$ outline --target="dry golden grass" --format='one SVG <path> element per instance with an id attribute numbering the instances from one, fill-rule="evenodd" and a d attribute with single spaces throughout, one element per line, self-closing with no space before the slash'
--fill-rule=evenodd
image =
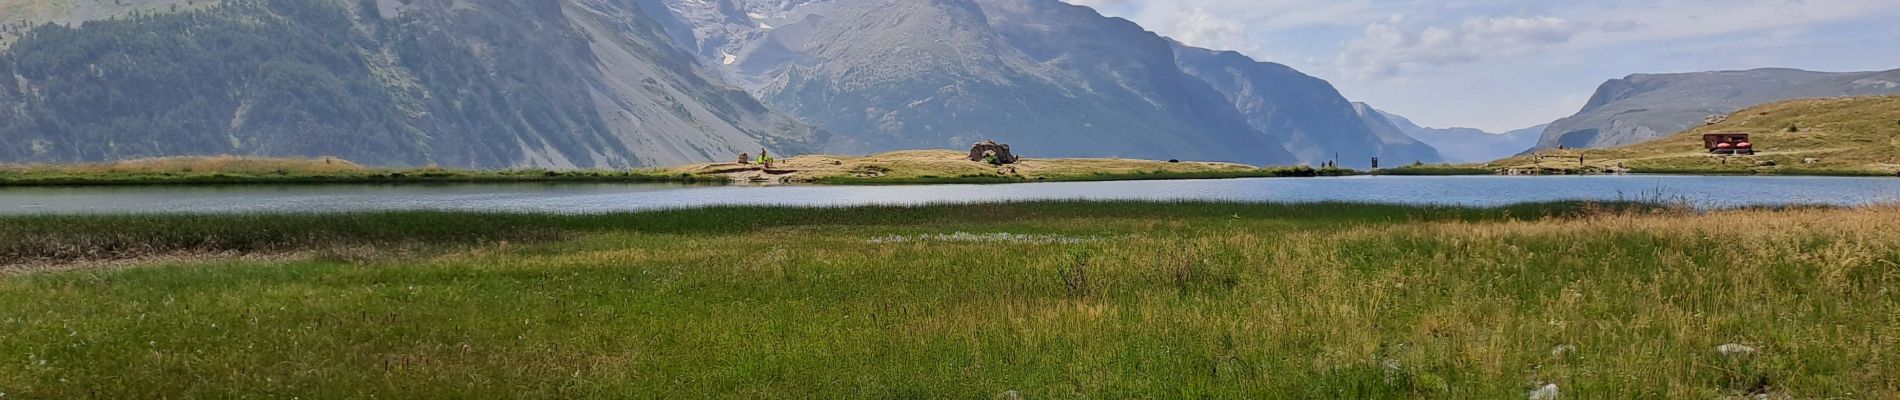
<path id="1" fill-rule="evenodd" d="M 1097 175 L 1122 175 L 1164 173 L 1219 173 L 1259 171 L 1255 167 L 1233 163 L 1191 162 L 1170 163 L 1163 161 L 1103 158 L 1095 159 L 1052 159 L 1024 158 L 1017 164 L 1001 167 L 968 160 L 968 154 L 945 150 L 909 150 L 858 157 L 819 155 L 798 156 L 776 162 L 772 171 L 765 171 L 758 166 L 733 163 L 698 164 L 669 168 L 669 172 L 703 175 L 724 175 L 740 181 L 763 179 L 770 183 L 817 182 L 833 178 L 880 178 L 885 179 L 950 178 L 978 176 L 1013 177 L 1030 180 Z"/>

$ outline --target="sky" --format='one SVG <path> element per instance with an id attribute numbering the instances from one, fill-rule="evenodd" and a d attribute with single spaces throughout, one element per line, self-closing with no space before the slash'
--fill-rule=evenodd
<path id="1" fill-rule="evenodd" d="M 1636 73 L 1661 73 L 1782 67 L 1827 71 L 1900 70 L 1900 0 L 1146 0 L 1064 0 L 1093 7 L 1106 15 L 1130 19 L 1156 32 L 1194 46 L 1239 51 L 1260 60 L 1282 63 L 1332 82 L 1346 96 L 1432 127 L 1472 127 L 1498 132 L 1544 124 L 1577 112 L 1602 82 Z"/>

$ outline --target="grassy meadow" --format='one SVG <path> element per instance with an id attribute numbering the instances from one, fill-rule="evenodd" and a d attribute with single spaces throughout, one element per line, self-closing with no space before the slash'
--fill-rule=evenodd
<path id="1" fill-rule="evenodd" d="M 440 398 L 444 397 L 585 398 L 1518 398 L 1551 383 L 1567 398 L 1894 398 L 1900 391 L 1900 249 L 1900 208 L 1794 208 L 1704 212 L 1635 204 L 1540 204 L 1484 209 L 1336 204 L 1042 203 L 832 209 L 728 208 L 585 216 L 437 213 L 315 215 L 0 217 L 0 392 L 11 398 Z"/>

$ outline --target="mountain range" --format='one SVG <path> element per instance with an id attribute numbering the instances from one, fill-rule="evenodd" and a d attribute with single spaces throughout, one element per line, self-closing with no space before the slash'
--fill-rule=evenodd
<path id="1" fill-rule="evenodd" d="M 1900 93 L 1900 72 L 1825 73 L 1783 69 L 1630 76 L 1605 83 L 1580 113 L 1548 126 L 1498 134 L 1459 128 L 1435 129 L 1350 101 L 1325 80 L 1238 53 L 1193 47 L 1155 34 L 1132 22 L 1055 0 L 39 0 L 12 0 L 0 5 L 0 162 L 89 162 L 165 156 L 230 155 L 285 157 L 336 156 L 378 166 L 623 168 L 724 160 L 753 152 L 861 154 L 904 149 L 959 148 L 984 139 L 1012 143 L 1023 155 L 1047 157 L 1117 157 L 1366 167 L 1374 157 L 1386 164 L 1487 161 L 1535 147 L 1600 147 L 1638 142 L 1702 124 L 1703 117 L 1790 98 Z"/>
<path id="2" fill-rule="evenodd" d="M 1436 149 L 1409 138 L 1376 132 L 1330 84 L 1282 65 L 1181 45 L 1125 20 L 1054 0 L 421 0 L 200 0 L 23 0 L 0 7 L 4 30 L 0 75 L 14 78 L 0 89 L 0 162 L 80 162 L 177 155 L 337 156 L 371 164 L 476 167 L 633 167 L 728 159 L 764 147 L 778 153 L 863 153 L 902 149 L 959 147 L 988 138 L 1008 142 L 1030 155 L 1189 159 L 1260 164 L 1319 164 L 1338 158 L 1343 166 L 1365 166 L 1373 156 L 1397 162 L 1440 162 Z"/>
<path id="3" fill-rule="evenodd" d="M 1704 125 L 1707 116 L 1728 114 L 1748 107 L 1792 99 L 1874 95 L 1900 93 L 1900 71 L 1831 73 L 1779 68 L 1670 74 L 1637 74 L 1604 83 L 1578 114 L 1552 123 L 1537 143 L 1538 148 L 1587 148 L 1610 147 L 1642 142 Z"/>
<path id="4" fill-rule="evenodd" d="M 531 2 L 500 0 L 327 2 L 292 0 L 235 1 L 178 12 L 141 12 L 75 26 L 46 24 L 26 32 L 0 54 L 0 76 L 11 77 L 0 93 L 0 160 L 11 162 L 86 162 L 161 156 L 232 154 L 283 157 L 338 156 L 370 164 L 475 167 L 626 167 L 704 161 L 764 147 L 793 152 L 809 149 L 828 134 L 772 110 L 690 59 L 630 2 L 618 0 Z"/>
<path id="5" fill-rule="evenodd" d="M 830 143 L 833 151 L 868 152 L 924 147 L 956 147 L 987 138 L 1010 142 L 1038 155 L 1198 159 L 1266 164 L 1320 164 L 1338 157 L 1344 166 L 1366 166 L 1372 157 L 1437 162 L 1437 151 L 1407 138 L 1381 138 L 1357 118 L 1350 103 L 1326 82 L 1279 64 L 1258 61 L 1237 53 L 1193 48 L 1155 34 L 1132 22 L 1054 0 L 729 0 L 708 2 L 648 0 L 649 7 L 673 15 L 673 34 L 770 104 L 811 123 L 856 140 Z"/>

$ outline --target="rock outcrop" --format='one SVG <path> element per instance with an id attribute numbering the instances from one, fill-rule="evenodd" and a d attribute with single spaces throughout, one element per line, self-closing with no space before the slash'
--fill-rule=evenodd
<path id="1" fill-rule="evenodd" d="M 999 165 L 1014 164 L 1020 160 L 1012 152 L 1009 145 L 996 143 L 995 141 L 986 141 L 974 144 L 971 149 L 969 158 L 971 161 L 988 162 Z"/>

